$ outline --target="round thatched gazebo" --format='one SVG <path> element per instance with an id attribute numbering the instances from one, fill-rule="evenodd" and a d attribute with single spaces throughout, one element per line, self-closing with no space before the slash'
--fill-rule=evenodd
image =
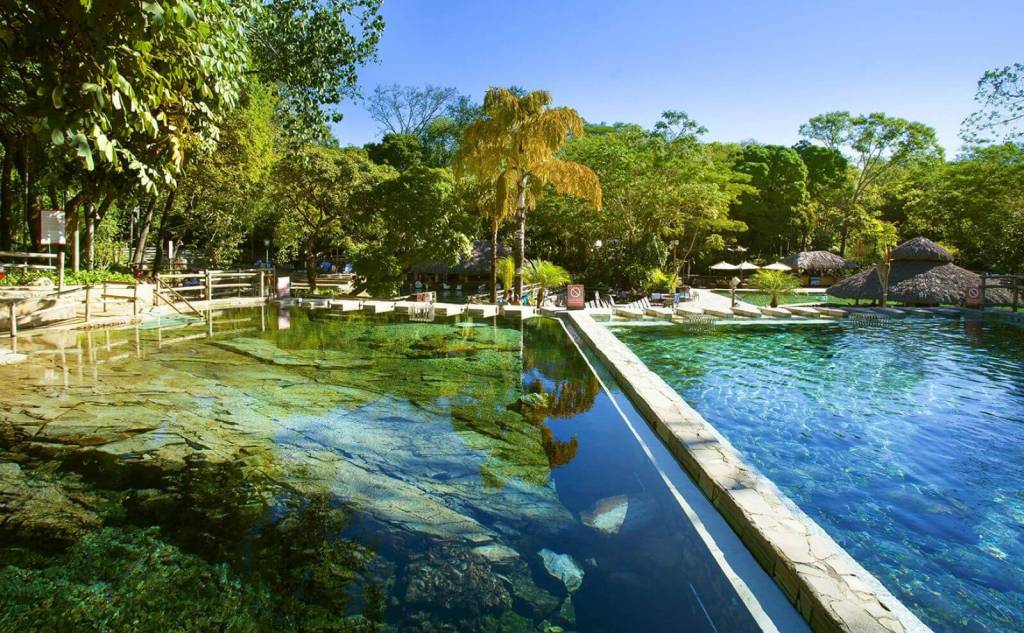
<path id="1" fill-rule="evenodd" d="M 827 286 L 834 283 L 840 272 L 845 269 L 853 267 L 852 263 L 833 252 L 822 250 L 816 251 L 805 251 L 789 255 L 782 262 L 800 275 L 801 285 Z"/>
<path id="2" fill-rule="evenodd" d="M 891 252 L 892 257 L 887 300 L 916 305 L 960 304 L 964 299 L 967 287 L 981 284 L 981 276 L 953 264 L 953 257 L 947 250 L 928 239 L 920 236 L 903 243 Z M 882 286 L 876 267 L 871 267 L 844 279 L 828 289 L 828 294 L 843 298 L 871 301 L 880 301 L 882 297 Z M 986 302 L 995 302 L 998 297 L 986 296 Z"/>

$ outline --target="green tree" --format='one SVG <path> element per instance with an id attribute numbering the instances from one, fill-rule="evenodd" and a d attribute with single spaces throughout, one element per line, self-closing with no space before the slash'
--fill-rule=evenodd
<path id="1" fill-rule="evenodd" d="M 1005 272 L 1024 272 L 1024 148 L 1017 144 L 1008 143 L 973 149 L 955 161 L 938 165 L 929 170 L 918 170 L 900 193 L 906 208 L 906 220 L 902 232 L 904 238 L 920 235 L 955 246 L 959 252 L 959 263 L 972 269 Z"/>
<path id="2" fill-rule="evenodd" d="M 250 235 L 266 209 L 264 190 L 277 157 L 280 131 L 274 118 L 278 100 L 267 87 L 252 85 L 240 105 L 223 118 L 217 146 L 197 156 L 188 177 L 182 181 L 177 197 L 180 202 L 182 228 L 188 242 L 203 249 L 212 265 L 217 267 L 229 265 L 237 257 L 239 243 Z"/>
<path id="3" fill-rule="evenodd" d="M 384 136 L 379 143 L 370 143 L 364 146 L 371 160 L 379 164 L 388 165 L 401 172 L 407 170 L 413 166 L 426 163 L 427 159 L 427 152 L 420 140 L 415 136 L 408 134 L 397 134 L 389 133 Z"/>
<path id="4" fill-rule="evenodd" d="M 695 136 L 665 133 L 664 129 L 647 130 L 633 124 L 592 127 L 587 135 L 571 140 L 561 152 L 562 157 L 591 167 L 601 180 L 604 206 L 595 211 L 573 197 L 548 197 L 540 202 L 531 225 L 531 251 L 577 271 L 585 271 L 586 283 L 640 289 L 647 285 L 650 269 L 663 266 L 674 249 L 673 272 L 677 272 L 691 256 L 720 241 L 720 232 L 742 230 L 745 226 L 728 218 L 730 204 L 749 187 L 741 183 L 749 177 L 734 171 L 735 153 L 724 146 L 700 143 Z M 680 120 L 673 115 L 665 122 L 666 129 L 700 129 L 694 124 L 680 125 Z"/>
<path id="5" fill-rule="evenodd" d="M 477 222 L 463 207 L 450 169 L 414 166 L 397 177 L 379 182 L 374 188 L 365 190 L 356 200 L 353 222 L 359 246 L 354 262 L 368 289 L 375 294 L 393 294 L 415 264 L 427 262 L 437 262 L 453 265 L 470 255 L 471 243 L 469 236 Z"/>
<path id="6" fill-rule="evenodd" d="M 750 176 L 749 184 L 757 190 L 741 194 L 730 212 L 731 218 L 745 223 L 749 229 L 739 239 L 757 255 L 772 256 L 783 254 L 791 245 L 800 243 L 802 235 L 806 234 L 809 221 L 807 205 L 809 198 L 807 188 L 807 167 L 797 152 L 791 148 L 775 145 L 747 145 L 736 163 L 736 171 Z"/>
<path id="7" fill-rule="evenodd" d="M 270 192 L 273 208 L 279 218 L 275 233 L 275 241 L 282 256 L 302 254 L 311 290 L 316 291 L 317 262 L 331 247 L 351 242 L 350 223 L 359 194 L 394 176 L 394 169 L 373 163 L 363 150 L 352 148 L 344 149 L 317 147 L 307 147 L 298 152 L 290 153 L 277 162 L 271 175 Z"/>
<path id="8" fill-rule="evenodd" d="M 290 136 L 300 142 L 322 141 L 328 121 L 341 121 L 341 115 L 333 108 L 345 98 L 354 96 L 359 66 L 374 57 L 384 26 L 384 20 L 380 13 L 381 0 L 257 0 L 259 9 L 252 13 L 246 34 L 255 72 L 263 82 L 275 87 Z"/>
<path id="9" fill-rule="evenodd" d="M 942 158 L 943 151 L 937 142 L 934 129 L 921 123 L 890 117 L 882 113 L 854 116 L 848 112 L 836 111 L 814 117 L 800 127 L 800 134 L 808 140 L 819 142 L 827 148 L 842 153 L 850 162 L 855 172 L 852 186 L 840 204 L 839 253 L 845 255 L 849 236 L 859 223 L 864 224 L 869 216 L 863 205 L 870 188 L 884 185 L 886 179 L 896 168 L 914 161 Z"/>
<path id="10" fill-rule="evenodd" d="M 971 114 L 962 124 L 961 136 L 971 144 L 982 144 L 994 142 L 1011 142 L 1024 140 L 1024 63 L 1015 63 L 1001 68 L 987 71 L 978 82 L 978 86 L 975 98 L 981 109 Z"/>
<path id="11" fill-rule="evenodd" d="M 751 283 L 754 287 L 771 295 L 770 304 L 772 308 L 778 307 L 778 298 L 779 294 L 787 293 L 799 286 L 799 282 L 796 277 L 787 272 L 770 270 L 759 270 L 751 277 Z"/>
<path id="12" fill-rule="evenodd" d="M 565 269 L 548 261 L 536 259 L 528 262 L 523 272 L 526 282 L 538 286 L 536 307 L 541 308 L 547 290 L 563 286 L 571 282 L 571 277 Z"/>
<path id="13" fill-rule="evenodd" d="M 527 211 L 535 207 L 537 200 L 549 186 L 559 193 L 572 195 L 589 200 L 596 207 L 601 207 L 601 185 L 593 171 L 581 164 L 557 159 L 556 154 L 570 135 L 579 136 L 583 134 L 583 121 L 573 109 L 563 107 L 549 108 L 551 96 L 540 90 L 520 97 L 508 89 L 492 88 L 485 97 L 482 116 L 467 128 L 455 165 L 458 173 L 471 176 L 484 183 L 493 183 L 495 191 L 495 205 L 507 212 L 513 209 L 518 228 L 515 244 L 516 276 L 514 298 L 521 299 Z"/>
<path id="14" fill-rule="evenodd" d="M 828 250 L 834 249 L 834 238 L 839 235 L 842 219 L 841 206 L 851 193 L 852 183 L 848 160 L 838 150 L 813 144 L 804 140 L 795 144 L 794 148 L 800 156 L 807 168 L 808 212 L 808 225 L 800 243 L 801 249 Z"/>
<path id="15" fill-rule="evenodd" d="M 503 288 L 504 298 L 507 300 L 511 292 L 515 277 L 515 263 L 513 258 L 508 256 L 497 259 L 496 265 L 497 277 Z"/>

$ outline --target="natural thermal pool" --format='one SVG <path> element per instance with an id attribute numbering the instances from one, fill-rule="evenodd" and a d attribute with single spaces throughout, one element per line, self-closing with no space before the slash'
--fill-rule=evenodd
<path id="1" fill-rule="evenodd" d="M 812 326 L 751 326 L 702 335 L 687 335 L 678 328 L 616 328 L 614 333 L 633 350 L 848 551 L 936 631 L 1018 631 L 1024 621 L 1024 328 L 995 322 L 916 318 L 878 322 L 848 321 Z"/>
<path id="2" fill-rule="evenodd" d="M 299 309 L 283 310 L 224 311 L 208 326 L 171 321 L 122 330 L 53 334 L 20 342 L 31 359 L 0 371 L 0 629 L 302 631 L 603 631 L 650 630 L 749 631 L 760 630 L 595 377 L 557 321 L 537 318 L 521 325 L 463 322 L 414 323 Z"/>

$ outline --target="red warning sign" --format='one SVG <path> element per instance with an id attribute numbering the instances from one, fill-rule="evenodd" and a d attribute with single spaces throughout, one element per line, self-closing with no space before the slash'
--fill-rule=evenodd
<path id="1" fill-rule="evenodd" d="M 966 288 L 965 295 L 965 302 L 968 307 L 980 307 L 982 299 L 981 295 L 982 295 L 980 286 L 976 285 L 971 285 Z"/>
<path id="2" fill-rule="evenodd" d="M 579 284 L 567 285 L 567 307 L 570 309 L 585 309 L 585 297 L 584 286 Z"/>

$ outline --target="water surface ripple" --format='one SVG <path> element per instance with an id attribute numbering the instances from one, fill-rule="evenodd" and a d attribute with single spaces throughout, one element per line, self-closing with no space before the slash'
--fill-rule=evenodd
<path id="1" fill-rule="evenodd" d="M 873 324 L 847 322 L 811 327 L 764 326 L 701 336 L 684 335 L 670 328 L 618 329 L 616 334 L 842 545 L 936 631 L 1006 631 L 1024 628 L 1024 328 L 987 322 L 938 319 L 905 319 Z"/>

